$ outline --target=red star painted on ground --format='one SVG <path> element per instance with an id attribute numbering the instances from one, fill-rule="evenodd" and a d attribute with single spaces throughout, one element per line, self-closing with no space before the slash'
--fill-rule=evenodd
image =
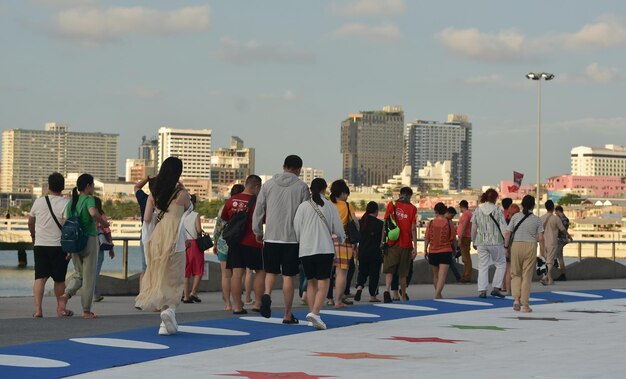
<path id="1" fill-rule="evenodd" d="M 374 359 L 395 360 L 401 356 L 389 355 L 383 355 L 373 354 L 365 352 L 351 353 L 343 353 L 321 352 L 314 352 L 319 357 L 332 357 L 349 360 L 362 359 Z"/>
<path id="2" fill-rule="evenodd" d="M 457 340 L 443 339 L 436 337 L 424 337 L 420 338 L 408 337 L 404 337 L 394 336 L 390 338 L 386 338 L 387 340 L 391 340 L 404 341 L 414 343 L 449 343 L 453 344 L 457 342 L 466 342 L 463 340 Z"/>
<path id="3" fill-rule="evenodd" d="M 237 374 L 220 374 L 221 376 L 246 377 L 250 379 L 262 379 L 277 378 L 300 379 L 317 379 L 321 378 L 334 377 L 332 376 L 310 375 L 306 373 L 302 372 L 280 372 L 276 373 L 268 372 L 263 372 L 245 371 L 237 370 Z"/>

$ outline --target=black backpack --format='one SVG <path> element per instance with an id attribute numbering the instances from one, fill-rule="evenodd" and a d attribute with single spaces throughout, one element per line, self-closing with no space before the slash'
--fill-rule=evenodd
<path id="1" fill-rule="evenodd" d="M 230 247 L 239 243 L 244 236 L 248 220 L 249 215 L 248 211 L 254 206 L 256 200 L 256 196 L 253 196 L 248 203 L 246 209 L 238 212 L 234 214 L 229 222 L 225 226 L 221 236 L 228 245 Z"/>

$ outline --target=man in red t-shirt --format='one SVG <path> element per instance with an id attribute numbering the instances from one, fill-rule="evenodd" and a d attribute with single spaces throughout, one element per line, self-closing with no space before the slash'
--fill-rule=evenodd
<path id="1" fill-rule="evenodd" d="M 397 270 L 403 301 L 409 300 L 406 293 L 407 285 L 407 277 L 411 265 L 416 256 L 417 238 L 416 221 L 417 217 L 417 208 L 409 202 L 413 194 L 411 188 L 403 187 L 400 191 L 400 198 L 395 202 L 391 202 L 387 204 L 386 211 L 384 218 L 389 225 L 391 217 L 400 229 L 400 235 L 397 241 L 386 240 L 387 247 L 384 252 L 383 271 L 385 278 L 386 289 L 384 293 L 384 302 L 388 303 L 392 302 L 390 293 L 393 274 Z M 383 243 L 387 237 L 383 236 Z"/>
<path id="2" fill-rule="evenodd" d="M 226 268 L 232 270 L 231 285 L 231 291 L 234 301 L 234 308 L 233 313 L 239 315 L 248 313 L 243 307 L 243 303 L 241 298 L 242 292 L 242 279 L 247 268 L 256 271 L 256 275 L 254 281 L 255 302 L 253 311 L 259 311 L 261 304 L 261 298 L 264 292 L 264 287 L 265 273 L 263 270 L 262 252 L 263 244 L 258 242 L 252 230 L 252 215 L 254 211 L 255 204 L 248 210 L 248 203 L 254 198 L 255 200 L 261 188 L 261 178 L 256 175 L 249 175 L 246 180 L 244 191 L 231 197 L 225 204 L 220 217 L 227 222 L 231 220 L 235 214 L 242 211 L 247 212 L 248 217 L 244 235 L 238 243 L 229 246 Z"/>

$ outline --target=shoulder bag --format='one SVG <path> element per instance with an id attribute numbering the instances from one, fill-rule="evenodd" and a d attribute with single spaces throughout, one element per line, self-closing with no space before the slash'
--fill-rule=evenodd
<path id="1" fill-rule="evenodd" d="M 58 220 L 52 208 L 52 206 L 48 195 L 46 195 L 45 198 L 46 201 L 52 217 L 55 222 L 60 230 L 62 230 L 62 226 Z"/>
<path id="2" fill-rule="evenodd" d="M 210 235 L 209 235 L 203 231 L 202 231 L 199 236 L 195 239 L 197 245 L 200 251 L 204 252 L 206 250 L 210 249 L 214 245 Z M 187 234 L 188 234 L 191 239 L 192 235 L 186 227 L 185 226 L 185 230 Z"/>
<path id="3" fill-rule="evenodd" d="M 520 226 L 532 213 L 529 213 L 525 215 L 521 220 L 514 228 L 510 236 L 509 240 L 507 244 L 507 250 L 509 253 L 510 255 L 511 250 L 511 246 L 514 240 L 514 236 L 516 232 Z"/>
<path id="4" fill-rule="evenodd" d="M 347 232 L 348 238 L 351 244 L 356 244 L 360 242 L 361 240 L 361 235 L 358 227 L 352 218 L 352 214 L 349 203 L 347 201 L 346 203 L 348 210 L 348 218 L 349 216 L 347 227 Z"/>
<path id="5" fill-rule="evenodd" d="M 332 233 L 331 228 L 327 220 L 319 208 L 319 207 L 313 200 L 309 200 L 309 202 L 312 207 L 315 211 L 319 217 L 326 226 L 328 230 L 332 237 Z"/>

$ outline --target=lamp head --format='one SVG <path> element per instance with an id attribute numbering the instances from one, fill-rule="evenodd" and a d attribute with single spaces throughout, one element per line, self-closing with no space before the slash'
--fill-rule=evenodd
<path id="1" fill-rule="evenodd" d="M 529 73 L 525 75 L 527 79 L 536 80 L 540 80 L 541 78 L 540 74 L 532 72 Z"/>
<path id="2" fill-rule="evenodd" d="M 555 78 L 555 75 L 550 73 L 546 73 L 545 72 L 541 73 L 541 78 L 547 81 Z"/>

